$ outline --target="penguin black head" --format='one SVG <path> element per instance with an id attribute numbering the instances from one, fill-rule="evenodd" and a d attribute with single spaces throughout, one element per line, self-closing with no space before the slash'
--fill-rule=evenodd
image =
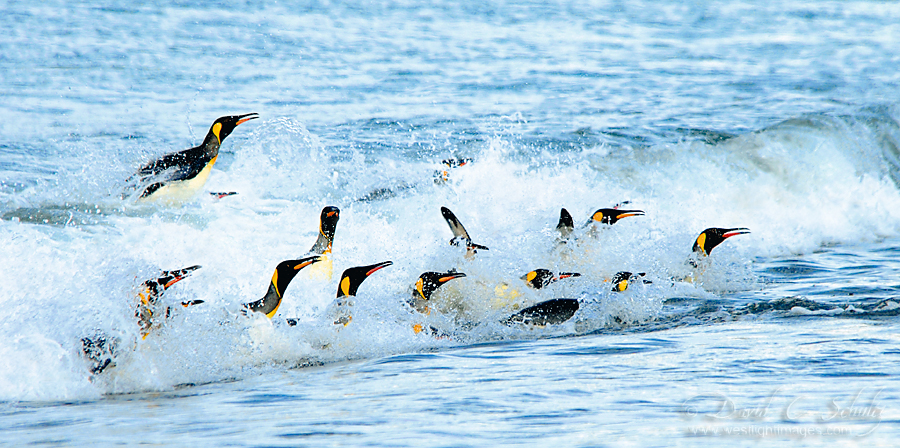
<path id="1" fill-rule="evenodd" d="M 615 224 L 617 221 L 626 217 L 636 216 L 640 216 L 644 215 L 644 212 L 640 210 L 622 210 L 614 208 L 601 208 L 593 213 L 588 223 L 597 222 L 604 224 L 611 225 Z"/>
<path id="2" fill-rule="evenodd" d="M 572 217 L 570 213 L 563 207 L 560 212 L 560 216 L 559 221 L 556 228 L 559 232 L 561 237 L 564 239 L 569 237 L 574 230 L 574 222 Z"/>
<path id="3" fill-rule="evenodd" d="M 695 242 L 692 249 L 695 253 L 704 256 L 708 256 L 714 248 L 730 237 L 738 235 L 751 233 L 748 228 L 709 228 L 700 233 Z"/>
<path id="4" fill-rule="evenodd" d="M 611 280 L 612 285 L 612 291 L 617 292 L 624 292 L 628 287 L 630 282 L 636 281 L 647 274 L 645 273 L 632 274 L 631 272 L 621 271 L 616 273 Z M 644 279 L 642 283 L 647 284 L 652 283 L 650 280 Z"/>
<path id="5" fill-rule="evenodd" d="M 230 135 L 237 126 L 245 122 L 259 117 L 258 113 L 250 113 L 250 114 L 227 116 L 221 117 L 215 120 L 210 129 L 207 140 L 212 136 L 216 137 L 218 144 L 220 144 L 224 141 L 226 137 Z"/>
<path id="6" fill-rule="evenodd" d="M 342 274 L 336 297 L 339 298 L 346 296 L 355 296 L 358 288 L 364 280 L 377 271 L 393 264 L 391 260 L 371 265 L 348 268 Z"/>
<path id="7" fill-rule="evenodd" d="M 276 289 L 277 296 L 282 297 L 288 286 L 300 270 L 308 266 L 321 260 L 321 256 L 316 255 L 294 260 L 286 260 L 279 263 L 276 267 L 273 275 L 272 282 Z"/>
<path id="8" fill-rule="evenodd" d="M 416 294 L 414 293 L 415 296 L 424 300 L 429 300 L 434 292 L 436 290 L 445 283 L 453 279 L 464 277 L 467 275 L 465 273 L 451 271 L 446 273 L 432 272 L 426 272 L 420 275 L 415 285 Z"/>
<path id="9" fill-rule="evenodd" d="M 536 289 L 540 289 L 552 283 L 565 278 L 574 277 L 580 277 L 582 274 L 566 272 L 560 273 L 558 275 L 547 269 L 541 268 L 532 271 L 522 276 L 521 279 L 525 281 L 529 286 Z"/>
<path id="10" fill-rule="evenodd" d="M 327 206 L 322 209 L 320 216 L 320 222 L 319 235 L 316 242 L 309 252 L 324 254 L 331 251 L 336 228 L 339 218 L 340 211 L 338 207 L 334 206 Z"/>
<path id="11" fill-rule="evenodd" d="M 267 317 L 271 318 L 276 313 L 286 289 L 301 269 L 321 260 L 322 256 L 315 255 L 295 260 L 286 260 L 279 263 L 276 267 L 274 272 L 266 294 L 262 299 L 254 302 L 245 304 L 244 307 L 250 310 L 264 313 Z"/>
<path id="12" fill-rule="evenodd" d="M 190 275 L 194 271 L 202 266 L 196 265 L 184 269 L 162 272 L 158 278 L 144 281 L 142 285 L 144 289 L 139 294 L 143 302 L 148 304 L 152 304 L 156 302 L 164 291 L 176 283 Z"/>

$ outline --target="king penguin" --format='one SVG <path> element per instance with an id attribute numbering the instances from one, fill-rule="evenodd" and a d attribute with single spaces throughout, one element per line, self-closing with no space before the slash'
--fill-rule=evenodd
<path id="1" fill-rule="evenodd" d="M 171 271 L 163 271 L 158 278 L 143 281 L 137 294 L 138 301 L 135 311 L 135 317 L 137 318 L 142 339 L 146 338 L 153 328 L 159 327 L 162 323 L 154 314 L 162 314 L 164 318 L 169 316 L 170 308 L 166 306 L 164 314 L 159 305 L 159 300 L 168 288 L 188 276 L 201 266 L 193 266 L 183 269 Z M 100 374 L 106 369 L 114 366 L 120 341 L 119 337 L 111 336 L 100 330 L 96 330 L 91 336 L 86 336 L 81 339 L 82 351 L 85 357 L 91 362 L 90 371 L 92 375 Z M 185 307 L 202 303 L 202 300 L 194 300 L 181 303 Z"/>
<path id="2" fill-rule="evenodd" d="M 162 324 L 158 320 L 154 322 L 154 313 L 161 314 L 165 317 L 169 317 L 171 309 L 167 306 L 163 314 L 159 306 L 159 300 L 163 293 L 170 287 L 188 276 L 194 271 L 202 267 L 197 265 L 186 268 L 172 271 L 165 271 L 156 279 L 147 280 L 141 284 L 141 289 L 138 293 L 139 301 L 134 315 L 138 318 L 142 338 L 146 339 L 152 328 L 157 327 Z M 186 307 L 203 303 L 202 299 L 182 302 L 182 306 Z"/>
<path id="3" fill-rule="evenodd" d="M 283 296 L 288 286 L 300 270 L 308 266 L 321 260 L 321 256 L 315 255 L 295 260 L 288 260 L 280 262 L 276 267 L 266 293 L 262 299 L 250 303 L 244 304 L 244 308 L 250 311 L 262 313 L 271 318 L 275 315 L 282 301 Z"/>
<path id="4" fill-rule="evenodd" d="M 711 254 L 712 250 L 727 239 L 734 236 L 751 233 L 748 228 L 709 228 L 701 232 L 696 239 L 692 248 L 692 254 L 687 261 L 693 268 L 698 268 L 701 260 L 705 259 Z"/>
<path id="5" fill-rule="evenodd" d="M 337 289 L 336 299 L 331 306 L 329 311 L 332 316 L 334 325 L 340 325 L 347 326 L 352 319 L 352 313 L 351 309 L 354 304 L 353 298 L 355 297 L 358 289 L 362 282 L 377 271 L 393 264 L 391 261 L 387 261 L 370 265 L 347 268 L 343 273 Z"/>
<path id="6" fill-rule="evenodd" d="M 315 279 L 331 281 L 332 277 L 333 268 L 331 256 L 333 242 L 340 213 L 339 207 L 333 206 L 326 206 L 321 210 L 319 230 L 317 239 L 308 253 L 322 256 L 321 260 L 308 270 L 309 276 Z"/>
<path id="7" fill-rule="evenodd" d="M 572 277 L 580 277 L 581 273 L 567 272 L 561 272 L 557 274 L 547 269 L 541 268 L 529 272 L 520 278 L 525 281 L 527 285 L 535 289 L 540 289 L 559 280 Z"/>
<path id="8" fill-rule="evenodd" d="M 415 311 L 424 315 L 430 315 L 431 311 L 429 304 L 432 294 L 439 288 L 448 281 L 467 276 L 463 272 L 451 271 L 444 273 L 430 271 L 422 273 L 417 280 L 411 296 L 407 302 Z M 427 329 L 432 336 L 441 337 L 447 336 L 445 333 L 429 325 Z M 416 334 L 418 334 L 427 328 L 421 323 L 415 323 L 412 328 Z"/>
<path id="9" fill-rule="evenodd" d="M 123 194 L 123 198 L 131 195 L 133 191 L 139 191 L 139 202 L 158 202 L 171 205 L 183 203 L 191 199 L 205 183 L 217 159 L 222 142 L 239 125 L 247 121 L 258 118 L 258 113 L 220 117 L 212 124 L 203 142 L 198 146 L 178 152 L 168 154 L 141 167 L 127 182 L 128 186 Z"/>
<path id="10" fill-rule="evenodd" d="M 425 272 L 420 275 L 415 284 L 414 290 L 410 298 L 407 303 L 418 312 L 426 315 L 430 314 L 430 309 L 428 305 L 432 295 L 437 289 L 448 281 L 467 276 L 464 273 L 451 270 L 445 273 L 435 272 Z"/>

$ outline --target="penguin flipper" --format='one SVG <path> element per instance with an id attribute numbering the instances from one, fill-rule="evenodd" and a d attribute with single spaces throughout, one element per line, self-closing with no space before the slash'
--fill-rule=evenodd
<path id="1" fill-rule="evenodd" d="M 454 236 L 453 240 L 461 239 L 467 241 L 472 241 L 468 234 L 464 227 L 453 213 L 452 211 L 445 207 L 441 207 L 441 212 L 452 232 Z"/>
<path id="2" fill-rule="evenodd" d="M 557 231 L 559 232 L 562 239 L 567 239 L 571 235 L 574 230 L 574 222 L 573 218 L 569 212 L 565 208 L 561 208 L 559 221 L 556 227 Z"/>
<path id="3" fill-rule="evenodd" d="M 471 257 L 479 250 L 489 250 L 488 247 L 474 243 L 464 227 L 453 213 L 452 211 L 445 207 L 441 207 L 441 211 L 443 216 L 447 222 L 454 236 L 450 241 L 450 244 L 458 246 L 464 244 L 467 248 L 467 257 Z"/>
<path id="4" fill-rule="evenodd" d="M 542 302 L 524 309 L 506 319 L 501 322 L 508 326 L 516 324 L 520 324 L 542 326 L 560 324 L 570 319 L 579 308 L 579 303 L 577 299 L 565 298 L 559 298 Z"/>

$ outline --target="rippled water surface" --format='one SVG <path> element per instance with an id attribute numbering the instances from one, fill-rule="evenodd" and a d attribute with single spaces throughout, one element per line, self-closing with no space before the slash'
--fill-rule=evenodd
<path id="1" fill-rule="evenodd" d="M 209 3 L 149 2 L 119 5 L 49 2 L 6 2 L 0 15 L 0 437 L 3 445 L 394 446 L 566 445 L 579 446 L 765 445 L 787 441 L 802 445 L 892 446 L 899 435 L 898 346 L 900 218 L 900 7 L 890 2 L 576 2 L 496 3 L 414 2 Z M 126 178 L 154 157 L 197 145 L 218 116 L 259 112 L 227 138 L 202 194 L 182 206 L 146 205 L 122 196 Z M 278 261 L 301 257 L 316 239 L 319 213 L 327 205 L 340 207 L 331 278 L 299 273 L 273 318 L 240 314 L 241 304 L 260 298 Z M 177 311 L 144 340 L 134 319 L 135 291 L 143 279 L 195 264 L 203 267 L 167 291 L 166 304 L 201 299 L 204 303 Z M 351 324 L 337 327 L 329 315 L 341 270 L 391 259 L 358 289 Z M 541 327 L 506 326 L 500 322 L 525 306 L 557 297 L 578 298 L 580 310 L 566 323 Z M 405 303 L 420 272 L 453 269 L 467 274 L 437 290 L 431 315 L 416 315 Z M 696 269 L 686 262 L 699 232 L 708 227 L 749 228 L 751 233 L 726 240 Z M 115 366 L 93 375 L 80 339 L 98 333 L 121 340 Z M 476 243 L 490 247 L 470 260 L 454 245 L 440 207 L 452 209 Z M 533 292 L 518 278 L 536 267 L 582 274 Z M 645 212 L 604 228 L 581 227 L 596 209 L 618 206 Z M 574 216 L 577 240 L 560 247 L 556 227 L 563 206 Z M 612 292 L 610 279 L 619 271 L 642 273 L 624 292 Z M 421 323 L 440 327 L 445 338 L 411 330 Z M 449 169 L 442 159 L 467 159 L 466 165 Z M 237 192 L 216 200 L 206 192 Z"/>

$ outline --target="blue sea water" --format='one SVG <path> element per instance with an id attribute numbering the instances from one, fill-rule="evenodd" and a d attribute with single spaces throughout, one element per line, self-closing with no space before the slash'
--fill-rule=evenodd
<path id="1" fill-rule="evenodd" d="M 584 446 L 755 445 L 788 442 L 800 445 L 893 446 L 900 433 L 898 321 L 900 295 L 900 5 L 890 2 L 639 2 L 148 2 L 128 4 L 8 1 L 0 9 L 0 440 L 2 445 L 409 446 L 559 445 Z M 227 139 L 204 191 L 239 193 L 216 201 L 204 193 L 179 208 L 142 204 L 120 197 L 126 178 L 156 156 L 197 145 L 218 116 L 253 112 L 262 117 L 242 125 Z M 333 251 L 334 279 L 297 276 L 274 320 L 237 314 L 241 304 L 262 296 L 277 262 L 302 256 L 316 239 L 319 213 L 328 204 L 342 209 Z M 133 314 L 136 288 L 159 271 L 204 266 L 168 291 L 166 302 L 201 299 L 142 341 Z M 402 305 L 420 272 L 455 268 L 468 274 L 438 291 L 468 323 L 435 312 L 428 322 L 450 326 L 451 339 L 411 331 L 417 318 Z M 560 207 L 570 211 L 579 227 L 594 210 L 624 204 L 646 212 L 584 237 L 561 253 L 555 245 Z M 516 307 L 556 297 L 576 297 L 582 306 L 572 321 L 543 328 L 510 328 L 498 323 Z M 327 313 L 342 269 L 392 259 L 359 288 L 352 324 L 336 330 Z M 79 340 L 97 330 L 120 338 L 123 347 L 114 367 L 92 376 Z M 750 231 L 717 247 L 702 272 L 684 264 L 698 233 L 708 227 L 749 227 Z M 537 267 L 582 273 L 506 303 L 499 285 L 520 288 L 518 277 Z M 491 247 L 469 261 L 450 240 L 441 206 L 453 209 L 476 243 Z M 653 283 L 633 282 L 625 293 L 613 293 L 607 280 L 619 271 L 644 272 Z M 450 157 L 473 159 L 436 184 L 433 176 Z M 297 327 L 276 324 L 288 316 L 301 320 Z"/>

